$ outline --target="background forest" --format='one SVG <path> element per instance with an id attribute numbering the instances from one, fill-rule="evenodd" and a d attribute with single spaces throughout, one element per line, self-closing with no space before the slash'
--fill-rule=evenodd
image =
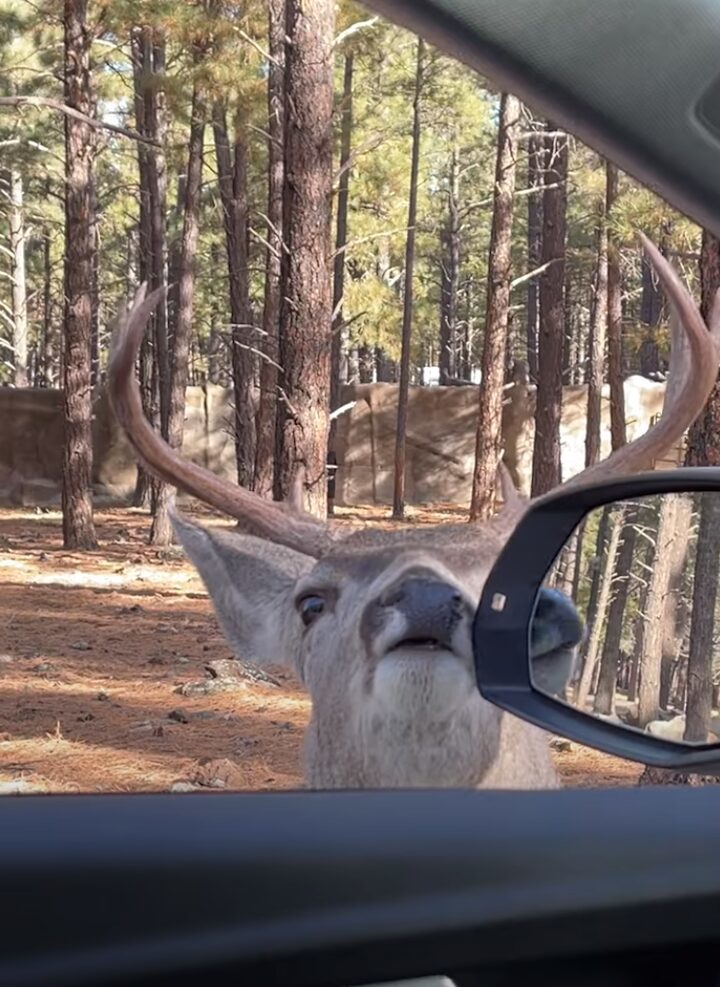
<path id="1" fill-rule="evenodd" d="M 540 406 L 557 419 L 557 383 L 589 383 L 597 396 L 606 374 L 658 373 L 666 362 L 662 299 L 637 246 L 636 229 L 646 231 L 697 282 L 701 231 L 594 154 L 451 59 L 353 4 L 313 0 L 304 18 L 280 0 L 267 3 L 51 3 L 4 0 L 0 6 L 2 93 L 2 384 L 69 387 L 67 412 L 80 440 L 91 403 L 87 385 L 103 381 L 113 316 L 141 281 L 171 286 L 142 355 L 147 411 L 179 442 L 185 383 L 235 384 L 238 479 L 264 493 L 282 494 L 298 458 L 275 433 L 275 413 L 291 406 L 334 403 L 340 381 L 398 380 L 404 327 L 410 383 L 478 381 L 486 358 L 480 433 L 491 438 L 484 458 L 493 460 L 498 387 L 525 367 L 540 386 Z M 77 474 L 67 498 L 69 543 L 91 543 L 91 509 Z M 300 421 L 309 473 L 325 464 L 325 441 Z M 318 332 L 333 356 L 302 367 L 297 355 Z M 163 493 L 156 491 L 153 540 L 168 540 Z M 324 483 L 316 477 L 307 485 L 310 510 L 325 511 Z M 551 487 L 559 467 L 556 449 L 548 475 L 535 477 L 535 489 Z M 487 479 L 476 492 L 475 512 L 487 512 Z M 294 246 L 305 237 L 308 256 L 316 255 L 312 273 Z M 143 502 L 148 484 L 141 475 L 137 497 Z M 302 52 L 321 53 L 321 68 Z M 282 297 L 296 315 L 283 315 Z M 606 371 L 606 325 L 611 337 Z"/>
<path id="2" fill-rule="evenodd" d="M 682 273 L 705 308 L 720 280 L 719 246 L 713 238 L 569 135 L 447 56 L 347 0 L 168 1 L 154 0 L 0 0 L 0 383 L 3 387 L 64 389 L 63 523 L 67 548 L 95 548 L 91 479 L 93 401 L 106 376 L 113 321 L 141 283 L 168 290 L 155 311 L 138 366 L 146 412 L 174 448 L 182 444 L 186 386 L 208 382 L 233 388 L 238 482 L 264 496 L 285 497 L 302 466 L 306 509 L 323 516 L 327 510 L 327 467 L 333 456 L 332 418 L 344 382 L 399 382 L 394 517 L 404 512 L 404 428 L 408 387 L 478 383 L 477 458 L 471 517 L 493 512 L 504 386 L 521 378 L 538 387 L 532 493 L 547 491 L 561 480 L 559 427 L 563 384 L 587 384 L 586 463 L 600 457 L 601 389 L 610 383 L 613 447 L 626 441 L 622 381 L 631 373 L 662 378 L 668 359 L 665 303 L 636 238 L 639 229 L 651 237 Z M 600 575 L 627 585 L 638 519 L 608 514 L 567 551 L 562 583 L 602 597 Z M 139 471 L 134 505 L 151 509 L 153 544 L 169 543 L 171 490 Z M 717 393 L 686 445 L 688 464 L 720 465 Z M 608 590 L 603 605 L 617 628 L 642 608 L 634 596 Z M 689 638 L 690 661 L 709 682 L 712 628 Z M 581 691 L 601 691 L 602 639 L 593 639 Z M 620 673 L 618 632 L 605 647 L 612 686 Z M 659 673 L 645 718 L 656 714 L 661 697 Z M 611 693 L 594 705 L 608 713 Z M 706 613 L 715 610 L 716 577 Z"/>

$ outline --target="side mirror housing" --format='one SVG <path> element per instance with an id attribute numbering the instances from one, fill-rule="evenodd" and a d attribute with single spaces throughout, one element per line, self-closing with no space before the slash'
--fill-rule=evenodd
<path id="1" fill-rule="evenodd" d="M 720 775 L 720 484 L 720 468 L 684 468 L 559 490 L 530 504 L 487 579 L 474 622 L 473 641 L 477 682 L 481 695 L 503 709 L 552 732 L 606 753 L 658 767 Z"/>

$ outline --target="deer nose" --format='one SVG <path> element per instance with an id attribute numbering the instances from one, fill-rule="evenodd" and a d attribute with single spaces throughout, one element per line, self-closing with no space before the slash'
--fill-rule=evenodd
<path id="1" fill-rule="evenodd" d="M 562 648 L 573 648 L 582 642 L 584 631 L 583 624 L 573 603 L 566 595 L 558 590 L 544 587 L 539 592 L 531 626 L 531 657 L 538 658 Z"/>
<path id="2" fill-rule="evenodd" d="M 379 602 L 381 607 L 393 609 L 397 614 L 401 614 L 406 620 L 405 641 L 434 641 L 449 648 L 454 629 L 463 612 L 464 604 L 462 595 L 457 588 L 444 582 L 428 578 L 412 577 L 403 580 L 384 593 Z"/>

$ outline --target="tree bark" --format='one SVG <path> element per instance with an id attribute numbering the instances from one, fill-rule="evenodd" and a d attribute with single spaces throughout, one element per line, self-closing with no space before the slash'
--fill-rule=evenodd
<path id="1" fill-rule="evenodd" d="M 605 346 L 608 310 L 608 228 L 605 202 L 603 204 L 596 233 L 597 239 L 597 256 L 594 298 L 592 308 L 589 345 L 586 444 L 585 464 L 587 468 L 599 462 L 601 447 L 602 405 L 602 389 L 604 380 Z"/>
<path id="2" fill-rule="evenodd" d="M 234 145 L 231 150 L 224 103 L 218 99 L 213 105 L 213 124 L 219 187 L 225 234 L 230 303 L 232 350 L 231 356 L 235 410 L 234 431 L 238 484 L 249 489 L 253 483 L 255 457 L 254 426 L 252 408 L 252 391 L 255 367 L 254 342 L 251 324 L 247 239 L 248 218 L 247 149 L 241 121 L 236 121 Z"/>
<path id="3" fill-rule="evenodd" d="M 413 107 L 411 163 L 405 260 L 401 359 L 396 432 L 394 489 L 393 496 L 393 518 L 402 519 L 404 515 L 405 501 L 405 490 L 406 438 L 410 368 L 410 357 L 413 309 L 413 290 L 419 161 L 421 130 L 421 100 L 424 77 L 425 49 L 424 41 L 419 37 L 417 45 L 417 55 Z"/>
<path id="4" fill-rule="evenodd" d="M 662 650 L 663 618 L 670 586 L 674 545 L 677 534 L 676 526 L 679 506 L 679 495 L 662 495 L 661 502 L 656 547 L 648 591 L 644 619 L 643 647 L 640 659 L 640 672 L 638 724 L 642 729 L 659 715 L 659 705 Z"/>
<path id="5" fill-rule="evenodd" d="M 279 346 L 281 258 L 283 247 L 284 117 L 285 13 L 285 0 L 268 0 L 268 33 L 270 60 L 267 89 L 268 109 L 268 137 L 267 212 L 265 278 L 263 315 L 263 358 L 260 363 L 259 401 L 256 419 L 256 456 L 253 486 L 255 491 L 265 497 L 272 497 L 275 473 L 276 448 L 280 459 L 280 433 L 277 427 Z"/>
<path id="6" fill-rule="evenodd" d="M 281 495 L 287 497 L 298 468 L 304 468 L 305 508 L 312 514 L 325 518 L 327 509 L 326 460 L 329 418 L 332 303 L 330 242 L 331 220 L 334 5 L 332 0 L 288 0 L 286 27 L 287 38 L 285 80 L 285 165 L 283 207 L 284 248 L 282 258 L 280 345 L 281 382 L 279 487 Z"/>
<path id="7" fill-rule="evenodd" d="M 685 739 L 693 741 L 704 740 L 709 726 L 712 694 L 712 640 L 718 580 L 718 561 L 720 557 L 720 494 L 707 494 L 702 499 L 696 556 L 688 668 L 688 684 Z M 690 429 L 685 463 L 689 466 L 720 466 L 720 383 L 716 382 L 704 412 Z M 720 283 L 720 241 L 708 232 L 703 230 L 700 264 L 701 310 L 704 318 L 708 320 Z"/>
<path id="8" fill-rule="evenodd" d="M 53 387 L 57 378 L 55 362 L 52 309 L 52 256 L 51 252 L 52 238 L 49 229 L 43 229 L 43 275 L 42 338 L 42 386 L 47 387 Z"/>
<path id="9" fill-rule="evenodd" d="M 563 296 L 565 273 L 568 146 L 567 137 L 548 137 L 548 164 L 546 174 L 549 185 L 543 193 L 543 226 L 542 263 L 550 265 L 542 274 L 540 284 L 540 321 L 538 367 L 538 379 L 531 494 L 536 497 L 561 483 L 560 426 L 562 403 L 562 363 L 564 328 L 564 313 Z M 555 131 L 554 125 L 549 124 L 549 130 Z"/>
<path id="10" fill-rule="evenodd" d="M 182 447 L 194 300 L 195 260 L 198 242 L 203 158 L 203 148 L 206 113 L 205 95 L 197 81 L 193 88 L 182 238 L 179 268 L 177 316 L 172 348 L 170 400 L 167 441 L 172 448 L 178 449 Z M 174 489 L 164 483 L 158 492 L 150 537 L 151 544 L 166 545 L 172 541 L 172 530 L 168 512 L 174 498 Z"/>
<path id="11" fill-rule="evenodd" d="M 167 284 L 167 239 L 165 219 L 167 208 L 167 166 L 164 150 L 167 127 L 164 86 L 165 74 L 165 40 L 157 37 L 151 46 L 153 82 L 145 91 L 145 105 L 147 136 L 153 141 L 148 158 L 148 179 L 150 194 L 150 254 L 151 258 L 150 287 L 153 290 Z M 163 435 L 167 435 L 170 399 L 170 366 L 168 344 L 167 308 L 165 299 L 161 297 L 153 316 L 153 323 L 155 346 L 155 362 L 158 385 L 160 418 Z M 150 43 L 146 36 L 144 44 Z"/>
<path id="12" fill-rule="evenodd" d="M 479 409 L 476 438 L 476 453 L 470 514 L 471 520 L 486 519 L 493 513 L 497 470 L 502 450 L 502 408 L 511 278 L 511 259 L 513 216 L 517 153 L 517 133 L 520 116 L 520 101 L 510 94 L 503 94 L 501 101 L 497 148 L 493 218 L 489 251 L 487 301 L 482 363 L 482 381 L 479 391 Z"/>
<path id="13" fill-rule="evenodd" d="M 138 140 L 137 146 L 139 187 L 138 266 L 140 282 L 151 283 L 153 266 L 152 254 L 151 202 L 149 159 L 150 152 L 148 144 Z M 144 136 L 148 136 L 148 123 L 146 111 L 146 96 L 147 79 L 152 73 L 152 47 L 150 33 L 135 28 L 131 33 L 131 43 L 134 89 L 135 129 Z M 152 364 L 153 360 L 152 333 L 146 332 L 141 343 L 139 362 L 139 377 L 144 412 L 149 421 L 156 423 L 157 413 Z M 138 462 L 136 483 L 132 501 L 134 507 L 150 506 L 153 478 Z"/>
<path id="14" fill-rule="evenodd" d="M 29 386 L 28 371 L 28 322 L 26 276 L 25 247 L 26 242 L 23 193 L 23 176 L 17 167 L 11 165 L 9 173 L 9 237 L 11 256 L 13 339 L 14 368 L 13 377 L 14 387 L 24 388 Z"/>
<path id="15" fill-rule="evenodd" d="M 65 115 L 65 213 L 64 316 L 65 330 L 64 397 L 65 435 L 63 454 L 63 535 L 65 548 L 92 549 L 97 547 L 92 504 L 92 424 L 91 343 L 93 288 L 92 253 L 94 244 L 92 208 L 96 138 L 94 130 L 83 121 Z M 90 62 L 92 35 L 87 17 L 87 0 L 64 0 L 64 44 L 65 58 L 64 95 L 66 104 L 89 116 L 94 115 L 94 103 L 91 83 Z"/>
<path id="16" fill-rule="evenodd" d="M 527 267 L 529 272 L 537 269 L 541 263 L 543 231 L 543 219 L 542 215 L 543 201 L 542 195 L 538 190 L 527 195 Z M 538 371 L 539 299 L 539 287 L 537 278 L 531 278 L 527 284 L 527 360 L 531 382 L 537 383 Z M 527 187 L 531 189 L 540 189 L 545 183 L 545 141 L 540 131 L 528 140 Z"/>
<path id="17" fill-rule="evenodd" d="M 576 691 L 575 704 L 584 711 L 589 696 L 599 656 L 603 633 L 606 629 L 606 620 L 612 585 L 612 580 L 620 537 L 623 526 L 624 511 L 616 511 L 610 522 L 610 534 L 602 570 L 596 613 L 592 626 L 581 677 Z"/>
<path id="18" fill-rule="evenodd" d="M 626 444 L 626 433 L 624 387 L 624 368 L 622 330 L 622 283 L 620 263 L 619 244 L 612 231 L 612 213 L 618 197 L 618 171 L 616 166 L 608 161 L 606 165 L 606 206 L 605 210 L 608 240 L 607 245 L 608 254 L 607 265 L 607 327 L 608 375 L 610 394 L 611 441 L 613 451 Z"/>
<path id="19" fill-rule="evenodd" d="M 345 56 L 340 151 L 340 175 L 336 211 L 336 228 L 333 285 L 333 319 L 331 357 L 331 386 L 330 397 L 331 409 L 335 410 L 340 404 L 341 371 L 344 340 L 343 297 L 345 280 L 349 195 L 350 162 L 353 119 L 353 81 L 354 57 L 351 52 Z M 330 426 L 329 441 L 329 467 L 334 467 L 337 461 L 335 448 L 337 424 L 334 419 Z M 334 496 L 328 501 L 328 510 L 331 515 L 334 509 Z M 330 479 L 329 487 L 334 491 L 334 474 Z"/>
<path id="20" fill-rule="evenodd" d="M 458 301 L 460 254 L 460 236 L 458 154 L 457 147 L 452 148 L 447 199 L 448 209 L 446 218 L 441 234 L 441 262 L 439 376 L 442 385 L 459 376 L 458 319 Z"/>
<path id="21" fill-rule="evenodd" d="M 167 246 L 166 223 L 167 169 L 164 147 L 167 128 L 167 115 L 165 103 L 165 39 L 150 26 L 134 29 L 132 36 L 136 129 L 148 139 L 147 143 L 137 142 L 140 192 L 139 264 L 141 277 L 152 291 L 167 284 Z M 140 357 L 140 378 L 145 414 L 167 439 L 170 396 L 170 378 L 167 301 L 163 295 L 149 319 L 150 330 L 143 340 Z M 167 495 L 160 481 L 147 475 L 140 466 L 132 503 L 143 507 L 150 499 L 153 515 L 159 501 L 166 501 Z"/>
<path id="22" fill-rule="evenodd" d="M 607 615 L 606 632 L 601 659 L 597 687 L 593 707 L 596 713 L 611 714 L 613 707 L 622 637 L 624 628 L 624 619 L 630 586 L 630 577 L 635 550 L 638 515 L 637 509 L 631 505 L 623 505 L 623 527 L 620 546 L 613 576 L 613 594 Z"/>

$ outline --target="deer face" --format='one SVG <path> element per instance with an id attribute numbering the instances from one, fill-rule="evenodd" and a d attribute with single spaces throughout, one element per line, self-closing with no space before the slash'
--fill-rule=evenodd
<path id="1" fill-rule="evenodd" d="M 313 698 L 313 715 L 306 738 L 306 780 L 315 787 L 491 785 L 499 787 L 549 787 L 555 781 L 547 749 L 537 731 L 485 704 L 474 685 L 469 624 L 487 575 L 523 505 L 504 482 L 502 515 L 481 525 L 444 526 L 422 531 L 364 531 L 345 537 L 302 511 L 296 491 L 285 504 L 273 504 L 188 461 L 159 438 L 145 417 L 134 369 L 143 330 L 160 293 L 145 299 L 142 288 L 132 307 L 119 319 L 109 371 L 109 392 L 115 413 L 140 459 L 150 472 L 242 522 L 258 536 L 211 533 L 178 518 L 175 523 L 179 538 L 206 583 L 222 627 L 237 656 L 260 663 L 284 661 L 294 667 Z M 701 412 L 714 385 L 720 361 L 720 303 L 717 298 L 707 326 L 674 270 L 651 243 L 642 242 L 671 302 L 671 363 L 662 416 L 646 433 L 568 482 L 574 483 L 620 475 L 652 467 L 656 458 L 673 445 Z M 552 590 L 538 600 L 530 641 L 535 680 L 551 691 L 560 692 L 571 670 L 573 648 L 580 636 L 579 623 L 570 602 Z"/>
<path id="2" fill-rule="evenodd" d="M 482 699 L 476 687 L 470 627 L 487 574 L 502 545 L 506 528 L 490 523 L 475 533 L 462 526 L 398 532 L 363 531 L 347 538 L 319 561 L 245 535 L 211 533 L 176 517 L 175 530 L 206 584 L 221 624 L 238 657 L 263 664 L 284 663 L 292 667 L 312 697 L 313 713 L 306 744 L 306 774 L 315 787 L 463 786 L 480 784 L 497 755 L 502 714 Z M 566 659 L 580 639 L 581 626 L 570 601 L 556 593 L 543 600 L 533 637 L 534 655 L 564 685 L 571 668 Z"/>

